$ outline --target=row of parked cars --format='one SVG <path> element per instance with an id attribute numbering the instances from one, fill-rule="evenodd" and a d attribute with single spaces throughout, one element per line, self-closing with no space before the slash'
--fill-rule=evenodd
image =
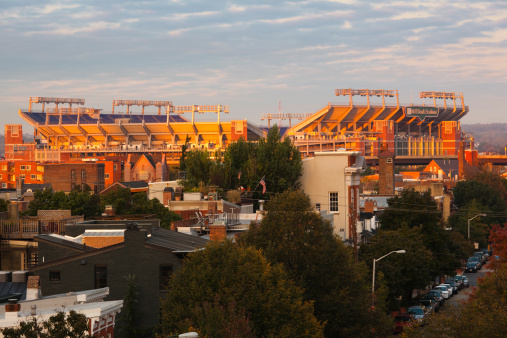
<path id="1" fill-rule="evenodd" d="M 441 306 L 443 306 L 446 300 L 450 298 L 464 288 L 469 287 L 469 283 L 468 278 L 464 275 L 456 275 L 456 276 L 448 278 L 445 282 L 439 285 L 422 297 L 419 301 L 419 305 L 412 306 L 407 309 L 407 313 L 397 315 L 394 320 L 395 324 L 394 330 L 394 334 L 402 333 L 406 327 L 412 327 L 424 324 L 424 320 L 427 315 L 438 312 Z"/>
<path id="2" fill-rule="evenodd" d="M 486 249 L 482 249 L 484 250 L 476 251 L 472 256 L 468 258 L 465 269 L 466 272 L 476 272 L 481 269 L 483 265 L 487 262 L 488 257 L 490 257 L 491 253 L 491 252 Z"/>

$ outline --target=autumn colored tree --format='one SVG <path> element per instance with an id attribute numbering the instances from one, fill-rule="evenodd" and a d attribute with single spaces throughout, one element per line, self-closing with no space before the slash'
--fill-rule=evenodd
<path id="1" fill-rule="evenodd" d="M 303 291 L 292 282 L 284 268 L 279 264 L 270 264 L 259 251 L 251 247 L 238 246 L 230 242 L 211 242 L 202 250 L 191 253 L 185 261 L 182 269 L 175 273 L 169 284 L 167 296 L 162 301 L 162 330 L 165 335 L 197 330 L 201 336 L 214 336 L 213 333 L 225 329 L 233 319 L 239 323 L 236 331 L 227 336 L 240 337 L 242 333 L 249 332 L 258 337 L 323 337 L 322 326 L 313 315 L 313 305 L 303 300 Z"/>
<path id="2" fill-rule="evenodd" d="M 259 224 L 252 224 L 249 231 L 239 238 L 241 245 L 251 245 L 261 250 L 265 257 L 273 264 L 283 264 L 291 276 L 304 291 L 305 300 L 314 301 L 316 318 L 326 323 L 325 334 L 330 337 L 367 336 L 374 331 L 380 334 L 390 331 L 390 324 L 386 321 L 384 298 L 379 297 L 377 311 L 369 312 L 371 305 L 371 276 L 363 264 L 355 264 L 351 251 L 334 234 L 330 223 L 313 210 L 308 196 L 299 191 L 287 191 L 275 196 L 266 206 L 267 213 Z"/>

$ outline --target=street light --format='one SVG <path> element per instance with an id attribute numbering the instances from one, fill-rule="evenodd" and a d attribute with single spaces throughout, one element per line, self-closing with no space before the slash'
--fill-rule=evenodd
<path id="1" fill-rule="evenodd" d="M 406 253 L 406 250 L 395 250 L 397 251 L 392 251 L 385 255 L 377 259 L 373 259 L 373 268 L 372 287 L 372 306 L 374 306 L 374 294 L 375 280 L 375 276 L 376 262 L 377 262 L 389 255 L 393 253 L 403 254 Z"/>
<path id="2" fill-rule="evenodd" d="M 484 217 L 488 215 L 484 214 L 479 214 L 477 215 L 476 215 L 473 217 L 469 219 L 468 220 L 468 240 L 470 240 L 470 226 L 471 220 L 472 220 L 477 217 L 482 216 Z"/>

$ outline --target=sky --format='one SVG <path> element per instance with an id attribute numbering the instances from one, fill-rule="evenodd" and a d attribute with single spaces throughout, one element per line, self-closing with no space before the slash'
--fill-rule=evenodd
<path id="1" fill-rule="evenodd" d="M 442 91 L 462 93 L 470 111 L 461 123 L 507 123 L 505 111 L 507 86 L 507 1 L 452 1 L 444 0 L 384 1 L 336 0 L 276 1 L 270 0 L 220 1 L 162 0 L 144 1 L 90 0 L 84 1 L 0 0 L 0 119 L 5 123 L 24 123 L 18 114 L 18 109 L 27 109 L 30 96 L 85 98 L 85 107 L 101 108 L 105 114 L 111 112 L 113 100 L 167 100 L 177 105 L 216 104 L 230 105 L 230 114 L 221 116 L 221 120 L 244 119 L 256 124 L 267 124 L 259 118 L 266 113 L 313 113 L 329 103 L 347 102 L 345 97 L 335 97 L 335 88 L 399 90 L 401 104 L 430 103 L 419 100 L 419 91 Z M 215 113 L 201 115 L 200 120 L 215 120 Z"/>

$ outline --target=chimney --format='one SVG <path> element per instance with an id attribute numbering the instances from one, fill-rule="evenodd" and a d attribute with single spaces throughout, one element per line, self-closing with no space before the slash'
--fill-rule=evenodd
<path id="1" fill-rule="evenodd" d="M 41 298 L 40 285 L 40 276 L 29 276 L 28 278 L 26 296 L 26 300 L 35 300 Z"/>
<path id="2" fill-rule="evenodd" d="M 8 213 L 8 219 L 12 221 L 16 221 L 19 220 L 19 208 L 17 204 L 18 203 L 11 203 L 7 205 Z"/>
<path id="3" fill-rule="evenodd" d="M 224 222 L 216 222 L 220 224 L 209 225 L 210 233 L 210 240 L 217 241 L 224 241 L 226 238 L 226 228 L 225 224 L 222 223 Z"/>
<path id="4" fill-rule="evenodd" d="M 462 140 L 459 144 L 458 159 L 458 178 L 461 179 L 464 177 L 464 166 L 465 158 L 464 147 L 464 143 Z"/>
<path id="5" fill-rule="evenodd" d="M 113 205 L 106 205 L 104 212 L 107 216 L 115 216 L 115 210 Z"/>
<path id="6" fill-rule="evenodd" d="M 21 306 L 16 299 L 9 299 L 8 302 L 9 303 L 5 305 L 5 319 L 8 320 L 17 320 L 18 318 L 18 314 L 21 308 Z"/>

